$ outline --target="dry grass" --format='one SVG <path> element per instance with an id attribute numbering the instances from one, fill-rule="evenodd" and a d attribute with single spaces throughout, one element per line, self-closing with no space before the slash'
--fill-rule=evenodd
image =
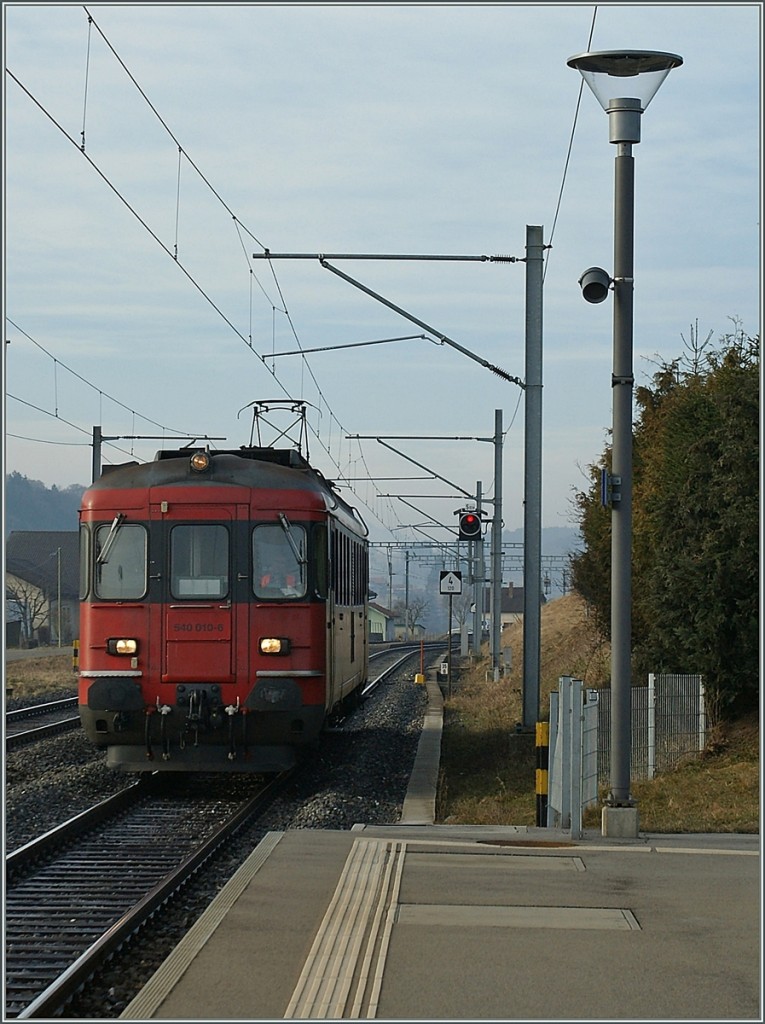
<path id="1" fill-rule="evenodd" d="M 535 753 L 533 736 L 516 734 L 516 725 L 522 718 L 522 625 L 510 626 L 509 639 L 513 653 L 513 671 L 496 683 L 487 658 L 463 666 L 461 681 L 454 683 L 453 694 L 446 702 L 438 808 L 439 821 L 454 823 L 535 825 Z M 638 802 L 641 830 L 659 832 L 759 832 L 759 726 L 755 718 L 714 730 L 704 754 L 651 781 L 633 783 L 633 794 Z M 582 678 L 588 687 L 599 687 L 609 679 L 611 650 L 598 636 L 582 599 L 572 594 L 548 604 L 541 613 L 540 719 L 548 718 L 550 690 L 556 689 L 560 675 Z M 601 806 L 586 811 L 584 827 L 599 827 Z"/>
<path id="2" fill-rule="evenodd" d="M 759 771 L 759 726 L 757 718 L 753 717 L 717 728 L 716 734 L 701 757 L 688 759 L 674 770 L 658 776 L 653 780 L 634 783 L 632 789 L 638 803 L 641 830 L 660 832 L 720 832 L 759 833 L 760 784 Z M 588 816 L 594 814 L 594 809 L 587 812 Z"/>
<path id="3" fill-rule="evenodd" d="M 5 678 L 6 694 L 14 698 L 41 698 L 64 689 L 71 689 L 73 696 L 76 692 L 78 679 L 76 674 L 73 670 L 71 653 L 67 648 L 66 653 L 26 658 L 5 663 Z"/>

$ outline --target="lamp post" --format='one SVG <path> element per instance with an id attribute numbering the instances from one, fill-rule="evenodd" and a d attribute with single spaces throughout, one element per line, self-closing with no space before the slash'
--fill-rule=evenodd
<path id="1" fill-rule="evenodd" d="M 612 421 L 612 468 L 610 486 L 612 541 L 611 596 L 611 743 L 610 792 L 603 813 L 602 834 L 638 837 L 638 818 L 636 805 L 630 794 L 631 728 L 631 583 L 632 499 L 634 170 L 632 145 L 640 142 L 640 117 L 671 69 L 683 64 L 677 54 L 649 51 L 628 50 L 591 52 L 571 57 L 566 64 L 579 71 L 609 117 L 609 141 L 616 145 L 614 200 L 614 266 L 612 279 L 599 268 L 589 268 L 579 281 L 586 301 L 603 302 L 611 284 L 614 292 L 613 330 Z"/>

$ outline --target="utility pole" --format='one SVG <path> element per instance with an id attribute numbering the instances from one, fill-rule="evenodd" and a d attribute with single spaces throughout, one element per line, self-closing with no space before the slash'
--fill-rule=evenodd
<path id="1" fill-rule="evenodd" d="M 542 471 L 542 381 L 543 229 L 539 226 L 527 226 L 526 247 L 525 403 L 524 512 L 524 604 L 523 627 L 523 728 L 534 732 L 539 717 L 541 610 L 541 493 Z"/>
<path id="2" fill-rule="evenodd" d="M 103 439 L 102 429 L 100 425 L 94 425 L 92 433 L 92 471 L 91 478 L 93 483 L 99 479 L 101 474 L 101 450 Z"/>
<path id="3" fill-rule="evenodd" d="M 473 639 L 472 650 L 476 655 L 480 654 L 482 634 L 484 587 L 483 535 L 482 531 L 473 543 L 474 552 L 473 572 L 474 590 Z M 482 481 L 476 481 L 476 513 L 482 521 Z"/>
<path id="4" fill-rule="evenodd" d="M 496 409 L 495 414 L 494 455 L 495 462 L 494 483 L 495 492 L 491 547 L 491 595 L 491 654 L 495 680 L 499 678 L 501 653 L 501 595 L 502 573 L 502 524 L 503 508 L 502 493 L 503 485 L 502 466 L 503 444 L 503 415 L 501 409 Z"/>
<path id="5" fill-rule="evenodd" d="M 409 568 L 410 554 L 408 548 L 405 551 L 405 607 L 406 625 L 407 639 L 412 639 L 412 628 L 413 624 L 410 621 L 409 596 Z"/>
<path id="6" fill-rule="evenodd" d="M 61 547 L 57 547 L 57 643 L 58 647 L 62 646 L 61 630 L 62 624 L 62 620 L 61 601 L 62 597 L 61 588 Z"/>

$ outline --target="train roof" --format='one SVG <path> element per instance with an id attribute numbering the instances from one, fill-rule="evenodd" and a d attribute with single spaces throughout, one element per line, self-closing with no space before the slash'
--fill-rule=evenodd
<path id="1" fill-rule="evenodd" d="M 90 486 L 89 491 L 147 490 L 157 487 L 202 487 L 226 485 L 269 490 L 296 490 L 315 493 L 329 509 L 342 510 L 366 531 L 366 527 L 357 511 L 340 496 L 333 484 L 296 449 L 281 449 L 243 446 L 237 449 L 209 450 L 210 464 L 204 472 L 196 472 L 190 467 L 193 455 L 208 449 L 190 448 L 158 451 L 150 463 L 131 462 L 114 466 L 104 466 L 102 476 Z"/>
<path id="2" fill-rule="evenodd" d="M 242 459 L 299 469 L 306 469 L 316 473 L 307 460 L 296 448 L 280 449 L 265 447 L 242 446 L 237 449 L 217 449 L 211 452 L 212 456 L 227 455 L 234 455 Z M 157 451 L 154 458 L 155 462 L 178 458 L 190 458 L 197 449 L 187 447 L 181 449 Z"/>
<path id="3" fill-rule="evenodd" d="M 215 450 L 190 448 L 158 451 L 151 463 L 130 462 L 118 465 L 103 467 L 102 476 L 91 485 L 92 490 L 104 490 L 146 489 L 165 486 L 211 486 L 230 485 L 259 489 L 316 491 L 331 495 L 331 502 L 339 500 L 333 489 L 333 485 L 295 449 L 281 449 L 248 447 Z M 209 454 L 209 466 L 201 472 L 192 468 L 192 458 L 200 454 Z"/>

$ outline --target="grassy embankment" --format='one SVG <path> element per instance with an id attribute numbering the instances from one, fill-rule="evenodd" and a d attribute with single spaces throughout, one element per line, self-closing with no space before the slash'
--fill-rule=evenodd
<path id="1" fill-rule="evenodd" d="M 42 701 L 48 695 L 67 689 L 71 690 L 71 695 L 76 696 L 78 679 L 73 667 L 71 648 L 67 648 L 61 654 L 52 653 L 37 657 L 30 655 L 21 659 L 5 663 L 5 684 L 7 696 L 21 699 L 34 698 Z"/>
<path id="2" fill-rule="evenodd" d="M 453 823 L 535 825 L 535 753 L 533 736 L 515 734 L 515 726 L 522 718 L 522 625 L 509 628 L 514 667 L 508 676 L 495 683 L 487 658 L 463 667 L 462 675 L 445 704 L 445 723 L 438 808 L 439 821 Z M 756 717 L 748 720 L 712 728 L 703 754 L 650 781 L 633 781 L 632 792 L 638 803 L 641 830 L 656 832 L 759 832 L 759 729 Z M 549 713 L 549 691 L 557 688 L 559 675 L 579 677 L 590 687 L 600 686 L 610 675 L 610 650 L 597 636 L 581 599 L 572 594 L 549 603 L 542 610 L 540 705 L 543 720 Z M 584 827 L 599 828 L 601 806 L 585 811 Z"/>

